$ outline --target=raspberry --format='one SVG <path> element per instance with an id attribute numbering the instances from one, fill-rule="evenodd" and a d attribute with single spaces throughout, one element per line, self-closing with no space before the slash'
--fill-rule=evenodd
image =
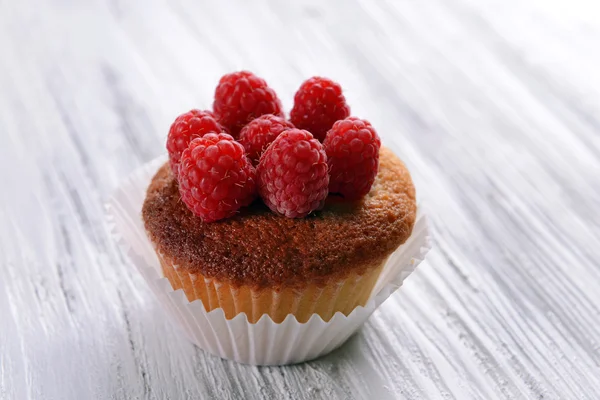
<path id="1" fill-rule="evenodd" d="M 238 209 L 251 203 L 256 196 L 256 175 L 254 168 L 244 153 L 244 148 L 229 135 L 224 133 L 217 134 L 210 133 L 199 138 L 193 139 L 182 155 L 179 170 L 179 190 L 183 201 L 191 211 L 205 222 L 213 222 L 234 215 Z"/>
<path id="2" fill-rule="evenodd" d="M 258 191 L 265 204 L 273 211 L 290 218 L 297 218 L 304 217 L 314 210 L 321 209 L 328 194 L 329 176 L 327 162 L 327 157 L 322 144 L 311 135 L 308 131 L 296 129 L 289 129 L 280 134 L 264 152 L 261 157 L 257 169 Z"/>
<path id="3" fill-rule="evenodd" d="M 336 121 L 346 118 L 350 115 L 350 108 L 347 104 L 340 85 L 326 78 L 320 77 L 312 77 L 304 82 L 297 91 L 294 98 L 294 105 L 290 114 L 290 120 L 298 129 L 305 129 L 311 132 L 320 141 L 324 140 L 327 132 Z"/>
<path id="4" fill-rule="evenodd" d="M 232 135 L 237 138 L 240 130 L 249 122 L 258 117 L 265 114 L 273 114 L 279 116 L 283 116 L 282 105 L 273 89 L 269 88 L 266 82 L 252 73 L 247 71 L 241 71 L 225 75 L 221 78 L 215 92 L 213 107 L 216 116 L 220 123 L 229 129 Z"/>
<path id="5" fill-rule="evenodd" d="M 177 117 L 171 126 L 169 132 L 166 145 L 169 154 L 170 166 L 176 177 L 178 174 L 178 168 L 183 151 L 187 148 L 191 140 L 195 138 L 211 132 L 218 133 L 226 131 L 217 121 L 212 112 L 194 109 Z"/>
<path id="6" fill-rule="evenodd" d="M 328 133 L 323 144 L 328 157 L 328 162 L 330 169 L 330 184 L 329 189 L 331 193 L 338 193 L 348 199 L 357 199 L 367 194 L 370 190 L 378 171 L 379 151 L 381 144 L 379 136 L 368 121 L 352 117 L 336 122 Z"/>
<path id="7" fill-rule="evenodd" d="M 257 163 L 264 149 L 283 131 L 289 129 L 294 128 L 293 124 L 280 117 L 271 114 L 267 114 L 255 119 L 245 126 L 240 132 L 240 136 L 239 141 L 244 147 L 249 158 Z"/>

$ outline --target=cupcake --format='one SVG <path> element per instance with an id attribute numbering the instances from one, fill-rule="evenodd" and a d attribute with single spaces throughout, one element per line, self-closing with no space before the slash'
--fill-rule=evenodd
<path id="1" fill-rule="evenodd" d="M 406 167 L 391 150 L 381 146 L 379 136 L 368 121 L 353 117 L 337 82 L 315 76 L 300 85 L 289 120 L 284 119 L 279 99 L 263 80 L 248 72 L 225 75 L 219 82 L 212 111 L 193 110 L 178 117 L 172 125 L 167 138 L 168 161 L 162 157 L 143 166 L 120 185 L 108 205 L 115 238 L 127 250 L 131 260 L 172 318 L 194 344 L 215 355 L 254 365 L 280 365 L 305 361 L 327 353 L 344 343 L 417 266 L 431 246 L 425 217 L 415 204 L 415 190 Z"/>

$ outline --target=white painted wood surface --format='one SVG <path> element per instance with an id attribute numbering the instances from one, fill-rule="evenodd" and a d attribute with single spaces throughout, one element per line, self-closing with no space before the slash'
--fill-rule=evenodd
<path id="1" fill-rule="evenodd" d="M 600 399 L 600 117 L 600 5 L 593 1 L 506 0 L 346 1 L 236 1 L 150 0 L 142 2 L 50 0 L 0 3 L 0 399 L 168 399 L 199 398 L 232 399 L 387 399 Z M 321 360 L 288 367 L 249 367 L 210 357 L 186 341 L 176 327 L 168 325 L 163 310 L 109 237 L 102 205 L 121 178 L 162 152 L 167 128 L 177 114 L 193 107 L 208 108 L 219 75 L 245 67 L 266 78 L 290 110 L 293 93 L 303 79 L 320 73 L 341 82 L 355 115 L 368 118 L 411 168 L 420 197 L 426 201 L 437 245 L 426 261 L 345 346 Z"/>

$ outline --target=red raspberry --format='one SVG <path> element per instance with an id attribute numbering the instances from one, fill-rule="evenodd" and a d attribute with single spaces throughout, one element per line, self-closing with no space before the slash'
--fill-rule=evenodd
<path id="1" fill-rule="evenodd" d="M 266 114 L 273 114 L 279 116 L 283 116 L 282 105 L 273 89 L 270 88 L 265 81 L 252 73 L 247 71 L 241 71 L 225 75 L 221 78 L 215 92 L 215 96 L 213 106 L 214 111 L 220 123 L 229 129 L 232 135 L 237 138 L 240 131 L 247 123 L 260 116 Z"/>
<path id="2" fill-rule="evenodd" d="M 331 176 L 329 189 L 331 193 L 338 193 L 348 199 L 357 199 L 367 194 L 370 190 L 378 171 L 379 157 L 379 151 L 381 144 L 379 136 L 368 121 L 351 117 L 343 120 L 336 122 L 328 133 L 323 144 L 327 153 Z"/>
<path id="3" fill-rule="evenodd" d="M 322 208 L 328 193 L 329 176 L 327 162 L 327 157 L 322 144 L 312 136 L 310 132 L 297 129 L 289 129 L 280 134 L 261 156 L 257 169 L 258 191 L 265 204 L 273 211 L 290 218 L 298 218 L 303 217 L 315 210 Z"/>
<path id="4" fill-rule="evenodd" d="M 350 115 L 350 108 L 347 104 L 340 85 L 329 79 L 321 77 L 312 77 L 304 82 L 297 91 L 294 98 L 294 105 L 290 114 L 290 120 L 298 129 L 305 129 L 311 132 L 320 141 L 324 140 L 327 132 L 336 121 L 346 118 Z"/>
<path id="5" fill-rule="evenodd" d="M 192 140 L 187 149 L 183 152 L 179 169 L 179 190 L 183 201 L 191 211 L 205 222 L 212 222 L 225 218 L 233 216 L 240 207 L 249 205 L 256 196 L 256 177 L 254 168 L 245 154 L 243 146 L 234 140 L 230 135 L 223 133 L 218 134 L 210 133 Z"/>
<path id="6" fill-rule="evenodd" d="M 191 140 L 210 132 L 219 133 L 226 131 L 217 121 L 212 112 L 194 109 L 177 117 L 171 126 L 169 132 L 166 145 L 169 155 L 171 169 L 177 177 L 178 168 L 183 151 L 187 148 Z"/>
<path id="7" fill-rule="evenodd" d="M 271 114 L 267 114 L 255 119 L 245 126 L 240 132 L 240 136 L 239 141 L 244 147 L 249 158 L 257 163 L 262 152 L 279 134 L 285 130 L 294 128 L 293 124 L 280 117 Z"/>

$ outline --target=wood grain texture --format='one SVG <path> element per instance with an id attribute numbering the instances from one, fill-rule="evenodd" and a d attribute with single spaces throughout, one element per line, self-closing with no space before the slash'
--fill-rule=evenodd
<path id="1" fill-rule="evenodd" d="M 530 0 L 318 1 L 199 2 L 190 0 L 132 2 L 55 0 L 43 2 L 0 2 L 0 334 L 0 399 L 161 399 L 202 398 L 229 399 L 396 398 L 419 399 L 597 399 L 600 392 L 600 173 L 600 8 L 595 2 Z M 191 108 L 209 108 L 216 81 L 223 73 L 242 68 L 256 71 L 276 89 L 288 110 L 299 82 L 312 75 L 330 76 L 341 82 L 355 115 L 368 118 L 411 169 L 420 198 L 425 200 L 437 243 L 426 261 L 345 346 L 318 361 L 287 367 L 248 367 L 211 357 L 187 342 L 177 328 L 167 324 L 164 312 L 110 238 L 102 206 L 121 178 L 162 152 L 168 125 L 178 113 Z"/>

